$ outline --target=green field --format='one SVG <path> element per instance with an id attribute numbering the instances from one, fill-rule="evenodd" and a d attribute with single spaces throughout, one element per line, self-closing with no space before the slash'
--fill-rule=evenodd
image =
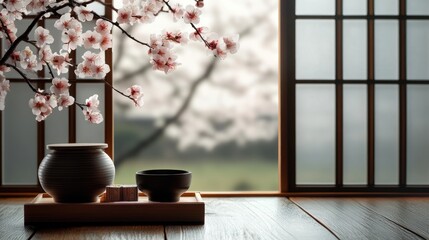
<path id="1" fill-rule="evenodd" d="M 115 184 L 135 184 L 135 172 L 140 170 L 162 168 L 183 169 L 191 171 L 193 174 L 192 184 L 190 190 L 219 191 L 273 191 L 278 190 L 278 168 L 277 163 L 258 160 L 252 160 L 230 161 L 211 159 L 212 160 L 190 161 L 157 160 L 153 159 L 140 159 L 136 160 L 129 160 L 116 169 L 116 175 Z"/>

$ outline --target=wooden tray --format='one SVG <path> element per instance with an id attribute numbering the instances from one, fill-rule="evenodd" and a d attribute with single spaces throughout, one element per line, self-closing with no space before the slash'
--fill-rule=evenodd
<path id="1" fill-rule="evenodd" d="M 171 203 L 150 202 L 143 193 L 139 193 L 139 200 L 132 202 L 115 202 L 103 203 L 99 202 L 91 203 L 55 203 L 49 194 L 40 194 L 30 203 L 24 205 L 24 219 L 25 225 L 80 224 L 204 224 L 205 205 L 199 193 L 185 193 L 181 198 L 179 202 Z"/>

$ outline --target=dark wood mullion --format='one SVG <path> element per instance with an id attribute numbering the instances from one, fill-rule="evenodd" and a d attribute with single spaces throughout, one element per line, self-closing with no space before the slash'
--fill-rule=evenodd
<path id="1" fill-rule="evenodd" d="M 75 101 L 79 101 L 79 99 L 77 99 L 76 92 L 76 84 L 77 84 L 75 71 L 76 59 L 76 50 L 72 50 L 70 54 L 70 58 L 72 58 L 72 66 L 69 67 L 69 80 L 71 83 L 71 85 L 69 89 L 70 95 L 75 97 Z M 69 143 L 75 143 L 76 141 L 76 106 L 75 104 L 68 107 L 69 109 L 69 116 L 68 120 L 69 120 L 68 126 L 69 124 L 69 128 L 68 135 L 69 133 L 68 139 Z"/>
<path id="2" fill-rule="evenodd" d="M 370 80 L 372 81 L 366 80 L 347 80 L 346 83 L 349 84 L 368 84 L 372 83 L 377 84 L 424 84 L 429 84 L 429 80 L 409 80 L 402 82 L 398 82 L 398 80 L 386 80 L 379 79 L 375 80 Z M 295 83 L 298 84 L 337 84 L 336 80 L 321 80 L 312 79 L 310 80 L 296 80 Z"/>
<path id="3" fill-rule="evenodd" d="M 280 130 L 279 158 L 280 180 L 280 192 L 288 192 L 293 191 L 296 187 L 296 148 L 295 123 L 296 121 L 295 104 L 295 37 L 296 22 L 295 21 L 295 1 L 280 1 L 281 21 L 284 24 L 281 24 L 281 55 L 280 53 L 281 69 L 280 74 L 281 78 L 279 82 L 280 86 L 280 121 L 281 125 Z"/>
<path id="4" fill-rule="evenodd" d="M 336 174 L 335 181 L 336 187 L 343 187 L 343 35 L 343 19 L 336 19 L 336 83 L 337 81 L 336 88 L 336 165 Z M 342 0 L 336 0 L 336 16 L 342 16 Z"/>
<path id="5" fill-rule="evenodd" d="M 407 113 L 407 93 L 406 58 L 406 18 L 401 18 L 399 21 L 399 46 L 400 62 L 399 75 L 400 77 L 399 82 L 401 83 L 399 87 L 399 123 L 400 127 L 399 136 L 400 143 L 399 150 L 399 184 L 402 188 L 406 186 L 407 160 L 407 148 L 406 144 L 407 134 L 407 121 L 406 117 Z M 401 17 L 406 17 L 406 0 L 400 0 L 399 4 Z"/>
<path id="6" fill-rule="evenodd" d="M 368 152 L 367 181 L 367 185 L 370 187 L 374 186 L 375 180 L 375 163 L 374 159 L 375 153 L 375 124 L 374 97 L 375 93 L 374 78 L 375 74 L 374 53 L 374 20 L 369 18 L 368 23 L 368 81 L 369 79 L 368 86 Z M 374 0 L 368 0 L 368 16 L 374 16 Z"/>
<path id="7" fill-rule="evenodd" d="M 411 16 L 391 15 L 376 15 L 378 16 L 370 15 L 348 15 L 344 16 L 314 15 L 299 15 L 295 18 L 300 19 L 313 19 L 317 20 L 326 19 L 365 19 L 369 20 L 380 19 L 392 20 L 399 19 L 423 20 L 429 20 L 429 16 L 427 15 L 415 15 Z"/>
<path id="8" fill-rule="evenodd" d="M 114 130 L 113 125 L 114 121 L 113 114 L 113 90 L 106 83 L 105 86 L 105 142 L 109 145 L 105 152 L 114 160 L 114 142 L 113 132 Z M 112 47 L 105 52 L 105 60 L 108 65 L 113 66 L 112 61 L 113 57 L 112 56 Z M 106 81 L 111 85 L 113 85 L 113 68 L 106 76 Z M 112 10 L 109 8 L 105 8 L 105 17 L 112 20 Z M 105 3 L 107 5 L 112 5 L 112 0 L 106 0 Z"/>
<path id="9" fill-rule="evenodd" d="M 45 155 L 45 121 L 42 121 L 37 123 L 37 166 L 38 168 Z M 45 67 L 43 67 L 42 70 L 37 72 L 37 77 L 40 78 L 45 78 Z M 37 81 L 37 88 L 40 89 L 45 89 L 45 82 L 39 81 Z M 45 27 L 45 22 L 44 18 L 38 22 L 38 26 Z M 40 183 L 38 177 L 37 180 L 37 185 L 40 186 Z"/>

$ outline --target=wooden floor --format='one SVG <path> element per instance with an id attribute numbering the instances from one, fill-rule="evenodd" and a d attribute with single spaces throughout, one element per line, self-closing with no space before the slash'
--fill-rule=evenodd
<path id="1" fill-rule="evenodd" d="M 225 239 L 277 239 L 281 240 L 290 239 L 387 239 L 429 239 L 429 198 L 294 198 L 265 197 L 263 198 L 206 198 L 206 225 L 188 226 L 92 226 L 49 228 L 37 228 L 23 225 L 23 205 L 29 198 L 14 199 L 0 198 L 0 239 L 147 239 L 212 239 L 216 240 Z"/>

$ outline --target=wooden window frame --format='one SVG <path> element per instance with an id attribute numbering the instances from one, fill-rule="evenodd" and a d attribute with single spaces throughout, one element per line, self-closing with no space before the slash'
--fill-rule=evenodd
<path id="1" fill-rule="evenodd" d="M 368 14 L 364 16 L 342 16 L 342 0 L 336 0 L 336 14 L 332 16 L 306 15 L 295 16 L 295 0 L 279 0 L 279 8 L 280 34 L 279 43 L 280 49 L 279 70 L 279 128 L 278 153 L 279 187 L 278 191 L 246 192 L 203 192 L 202 196 L 215 197 L 223 197 L 240 196 L 244 197 L 265 196 L 398 196 L 429 196 L 429 186 L 419 186 L 415 187 L 406 185 L 406 101 L 406 84 L 429 84 L 429 80 L 425 81 L 406 81 L 406 19 L 425 19 L 429 20 L 429 16 L 406 16 L 406 0 L 399 0 L 400 15 L 394 16 L 388 16 L 374 15 L 374 0 L 367 0 L 368 8 Z M 342 61 L 342 19 L 364 19 L 368 21 L 368 80 L 347 80 L 347 84 L 367 84 L 368 90 L 368 186 L 343 186 L 343 164 L 342 97 L 343 90 Z M 318 185 L 310 185 L 304 186 L 296 184 L 295 131 L 295 87 L 297 83 L 335 84 L 336 102 L 336 134 L 335 185 L 330 186 Z M 400 139 L 399 186 L 375 186 L 374 181 L 374 84 L 399 84 Z M 295 19 L 328 19 L 335 20 L 336 48 L 336 73 L 335 80 L 295 80 Z M 374 19 L 395 19 L 399 21 L 399 72 L 400 80 L 374 80 Z M 0 166 L 0 195 L 24 195 L 43 191 L 39 186 L 1 186 L 1 163 Z M 105 118 L 106 123 L 105 134 L 106 141 L 109 145 L 108 154 L 113 158 L 113 108 L 106 107 Z M 69 116 L 72 122 L 69 132 L 69 142 L 75 142 L 75 111 L 74 107 L 69 110 Z M 39 149 L 38 158 L 42 160 L 44 153 L 39 150 L 44 148 L 44 139 L 40 137 L 44 132 L 44 123 L 38 123 Z M 106 99 L 106 106 L 112 106 L 112 91 L 107 85 L 105 89 Z M 106 52 L 106 62 L 112 62 L 112 54 L 111 49 Z M 112 71 L 105 78 L 112 84 Z M 106 17 L 112 18 L 111 11 L 106 11 Z M 107 3 L 111 4 L 112 0 L 108 0 Z M 2 120 L 0 111 L 0 125 Z"/>
<path id="2" fill-rule="evenodd" d="M 77 77 L 74 71 L 75 70 L 74 66 L 70 66 L 68 80 L 72 84 L 69 90 L 72 96 L 76 96 L 77 89 L 76 91 L 77 84 L 82 84 L 93 83 L 104 84 L 105 106 L 104 119 L 105 128 L 104 131 L 104 141 L 108 144 L 108 148 L 105 151 L 113 160 L 113 91 L 108 85 L 113 85 L 113 74 L 111 70 L 106 76 L 104 81 L 103 79 L 82 79 Z M 40 183 L 37 179 L 37 185 L 3 185 L 2 167 L 3 157 L 3 143 L 2 137 L 0 137 L 0 194 L 9 195 L 23 194 L 44 192 L 40 185 Z M 37 165 L 38 167 L 45 155 L 45 122 L 43 121 L 37 123 Z M 76 143 L 76 118 L 81 116 L 76 116 L 76 105 L 68 106 L 68 143 Z M 37 88 L 45 89 L 45 85 L 50 83 L 51 79 L 45 76 L 44 71 L 40 71 L 38 74 Z M 110 47 L 105 53 L 105 62 L 111 66 L 112 64 L 112 50 Z M 104 7 L 105 12 L 104 16 L 109 19 L 112 19 L 112 11 L 108 7 Z M 72 59 L 72 63 L 76 65 L 77 59 L 76 50 L 73 50 L 70 54 L 70 58 Z M 9 79 L 12 83 L 17 82 L 25 83 L 25 80 L 17 78 L 11 78 Z M 0 110 L 0 136 L 3 134 L 2 129 L 2 113 Z M 45 19 L 41 19 L 38 23 L 38 26 L 45 27 Z M 107 6 L 112 5 L 112 0 L 104 0 Z M 32 16 L 24 16 L 24 19 L 32 19 Z M 56 19 L 52 15 L 49 19 Z M 0 47 L 2 45 L 0 41 Z M 104 83 L 105 81 L 109 84 Z"/>

